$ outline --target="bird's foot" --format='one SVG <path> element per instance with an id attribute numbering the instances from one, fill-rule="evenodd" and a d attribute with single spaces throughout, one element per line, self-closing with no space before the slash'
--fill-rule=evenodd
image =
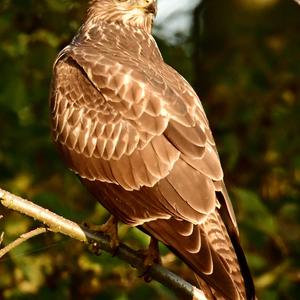
<path id="1" fill-rule="evenodd" d="M 140 276 L 138 277 L 143 277 L 145 281 L 146 282 L 150 282 L 152 279 L 151 275 L 149 274 L 149 270 L 153 264 L 161 264 L 161 260 L 159 251 L 159 247 L 158 240 L 152 237 L 151 238 L 150 243 L 148 249 L 139 251 L 144 257 L 143 270 L 144 270 Z"/>
<path id="2" fill-rule="evenodd" d="M 120 243 L 118 235 L 118 220 L 113 216 L 111 216 L 105 224 L 99 225 L 93 225 L 85 223 L 82 225 L 92 231 L 105 234 L 106 235 L 110 237 L 110 248 L 111 246 L 113 256 L 115 256 L 118 249 Z M 99 247 L 97 247 L 97 243 L 92 243 L 91 247 L 91 251 L 97 255 L 99 255 L 100 251 L 99 252 Z"/>

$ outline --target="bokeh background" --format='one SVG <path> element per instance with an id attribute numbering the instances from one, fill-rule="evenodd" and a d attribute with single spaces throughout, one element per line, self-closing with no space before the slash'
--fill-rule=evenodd
<path id="1" fill-rule="evenodd" d="M 160 7 L 155 34 L 166 61 L 186 77 L 197 91 L 205 108 L 216 140 L 226 176 L 226 182 L 236 209 L 243 245 L 254 277 L 259 298 L 267 300 L 300 299 L 300 104 L 300 6 L 291 0 L 159 0 Z M 87 4 L 87 0 L 0 0 L 0 187 L 25 197 L 66 217 L 79 222 L 102 223 L 108 215 L 84 190 L 75 176 L 66 170 L 51 142 L 48 113 L 48 94 L 52 64 L 58 51 L 68 43 L 80 25 Z M 123 300 L 178 299 L 171 291 L 157 283 L 145 284 L 131 267 L 117 259 L 105 254 L 95 257 L 81 244 L 58 235 L 48 234 L 31 240 L 13 251 L 0 261 L 0 299 L 110 299 Z M 5 217 L 0 220 L 0 232 L 5 231 L 5 245 L 37 225 L 33 220 L 0 207 L 0 213 Z M 146 247 L 148 238 L 132 229 L 122 225 L 120 229 L 122 238 L 134 248 Z M 191 273 L 162 246 L 163 261 L 166 266 L 188 279 Z"/>

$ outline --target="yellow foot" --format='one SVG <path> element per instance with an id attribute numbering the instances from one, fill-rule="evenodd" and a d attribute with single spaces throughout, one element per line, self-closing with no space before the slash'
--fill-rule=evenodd
<path id="1" fill-rule="evenodd" d="M 110 237 L 110 247 L 111 245 L 113 255 L 115 255 L 118 249 L 120 243 L 118 235 L 118 220 L 113 216 L 111 216 L 105 224 L 101 225 L 92 225 L 84 223 L 83 226 L 95 232 L 97 232 L 105 234 Z M 99 255 L 99 247 L 97 247 L 97 243 L 94 243 L 90 246 L 92 246 L 92 252 L 96 254 L 97 255 Z"/>
<path id="2" fill-rule="evenodd" d="M 152 279 L 152 278 L 148 272 L 152 265 L 156 263 L 159 264 L 161 264 L 161 260 L 159 250 L 158 240 L 152 237 L 151 238 L 150 243 L 148 249 L 144 250 L 140 250 L 141 254 L 144 255 L 145 259 L 144 260 L 144 269 L 145 271 L 139 276 L 142 277 L 143 277 L 146 282 L 150 282 Z"/>

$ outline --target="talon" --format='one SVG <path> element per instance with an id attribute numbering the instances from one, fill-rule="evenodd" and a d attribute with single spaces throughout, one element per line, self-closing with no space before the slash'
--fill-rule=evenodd
<path id="1" fill-rule="evenodd" d="M 97 242 L 93 242 L 93 243 L 89 245 L 89 248 L 91 252 L 97 256 L 100 256 L 102 254 L 102 250 L 100 248 L 98 243 Z"/>
<path id="2" fill-rule="evenodd" d="M 87 229 L 90 229 L 90 224 L 86 223 L 88 222 L 85 222 L 81 223 L 81 226 Z"/>
<path id="3" fill-rule="evenodd" d="M 144 277 L 144 281 L 147 283 L 150 283 L 152 281 L 152 277 L 147 273 L 149 271 L 147 270 L 143 277 Z"/>
<path id="4" fill-rule="evenodd" d="M 112 255 L 115 256 L 118 250 L 120 242 L 119 243 L 118 230 L 118 220 L 113 216 L 111 216 L 105 224 L 101 225 L 93 225 L 85 223 L 83 223 L 83 226 L 93 231 L 103 233 L 109 236 L 110 238 L 110 246 L 112 249 Z M 93 243 L 92 246 L 92 253 L 95 244 L 97 248 L 97 243 Z M 98 246 L 98 250 L 99 252 L 99 248 Z"/>

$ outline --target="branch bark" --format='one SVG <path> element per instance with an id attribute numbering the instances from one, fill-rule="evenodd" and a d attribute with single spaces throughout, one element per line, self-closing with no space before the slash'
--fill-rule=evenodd
<path id="1" fill-rule="evenodd" d="M 84 243 L 93 245 L 95 247 L 112 254 L 127 262 L 141 273 L 145 273 L 144 264 L 144 260 L 138 251 L 134 250 L 123 244 L 120 244 L 116 254 L 110 243 L 110 239 L 104 234 L 93 232 L 77 224 L 29 201 L 12 194 L 4 190 L 0 189 L 0 203 L 7 208 L 24 214 L 44 224 L 46 228 L 39 228 L 25 235 L 26 240 L 32 237 L 45 232 L 50 231 L 63 234 Z M 186 299 L 201 300 L 207 300 L 203 292 L 181 278 L 160 265 L 156 264 L 146 271 L 152 278 L 168 287 Z M 15 243 L 20 243 L 24 241 L 24 234 Z M 10 250 L 7 248 L 11 246 L 15 247 L 17 245 L 9 245 L 3 249 Z"/>

